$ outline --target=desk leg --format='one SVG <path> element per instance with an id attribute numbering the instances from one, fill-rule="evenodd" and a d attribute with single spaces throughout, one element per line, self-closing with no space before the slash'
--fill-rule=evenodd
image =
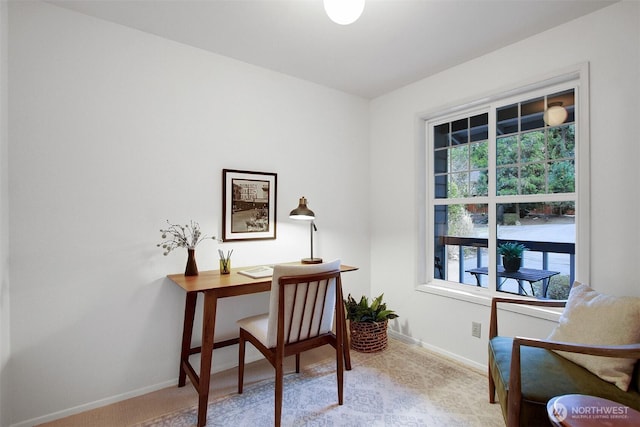
<path id="1" fill-rule="evenodd" d="M 209 392 L 212 361 L 212 354 L 214 346 L 214 339 L 215 323 L 217 303 L 217 295 L 213 292 L 205 292 L 204 301 L 202 339 L 201 362 L 200 370 L 198 414 L 198 427 L 202 427 L 206 425 L 208 398 Z"/>
<path id="2" fill-rule="evenodd" d="M 346 325 L 346 318 L 343 322 L 342 327 L 343 344 L 344 362 L 345 362 L 344 366 L 347 371 L 352 369 L 351 365 L 350 354 L 350 345 L 349 338 Z"/>
<path id="3" fill-rule="evenodd" d="M 344 300 L 341 283 L 340 284 L 339 289 L 339 293 L 340 297 L 338 302 L 339 306 L 339 318 L 336 323 L 337 327 L 342 328 L 343 350 L 345 365 L 345 370 L 351 370 L 350 349 L 349 339 L 348 334 L 346 328 L 346 316 L 344 304 L 343 302 Z"/>
<path id="4" fill-rule="evenodd" d="M 188 362 L 190 351 L 192 336 L 196 304 L 197 296 L 197 292 L 188 292 L 186 295 L 185 310 L 183 329 L 181 354 L 180 359 L 178 387 L 183 387 L 186 383 L 186 377 L 185 362 Z"/>

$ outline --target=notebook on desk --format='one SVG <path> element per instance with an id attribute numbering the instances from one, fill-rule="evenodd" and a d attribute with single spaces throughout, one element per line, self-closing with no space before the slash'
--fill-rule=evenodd
<path id="1" fill-rule="evenodd" d="M 239 271 L 238 273 L 252 278 L 260 278 L 269 277 L 273 276 L 273 268 L 270 266 L 259 266 L 248 269 Z"/>

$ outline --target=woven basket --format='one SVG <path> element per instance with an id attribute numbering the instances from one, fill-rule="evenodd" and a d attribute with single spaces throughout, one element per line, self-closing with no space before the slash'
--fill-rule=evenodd
<path id="1" fill-rule="evenodd" d="M 387 319 L 383 322 L 377 322 L 373 323 L 367 322 L 349 322 L 350 336 L 350 347 L 354 350 L 367 353 L 381 351 L 387 348 L 388 344 L 387 335 Z"/>

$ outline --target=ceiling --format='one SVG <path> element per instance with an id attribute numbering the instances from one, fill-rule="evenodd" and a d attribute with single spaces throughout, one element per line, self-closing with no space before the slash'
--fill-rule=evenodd
<path id="1" fill-rule="evenodd" d="M 618 0 L 368 0 L 361 18 L 353 24 L 344 26 L 332 23 L 324 12 L 322 0 L 48 0 L 49 3 L 140 30 L 239 60 L 366 98 L 373 98 L 439 72 L 612 4 Z"/>

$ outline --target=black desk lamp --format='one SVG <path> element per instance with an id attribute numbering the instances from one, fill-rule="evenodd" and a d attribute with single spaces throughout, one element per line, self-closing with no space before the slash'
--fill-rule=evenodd
<path id="1" fill-rule="evenodd" d="M 313 253 L 313 232 L 318 230 L 314 222 L 315 216 L 314 212 L 309 209 L 306 205 L 306 197 L 301 197 L 299 201 L 299 206 L 295 209 L 291 211 L 289 216 L 291 219 L 302 220 L 310 220 L 310 242 L 311 254 L 310 258 L 304 258 L 300 261 L 304 264 L 315 264 L 322 263 L 322 258 L 314 258 Z"/>

